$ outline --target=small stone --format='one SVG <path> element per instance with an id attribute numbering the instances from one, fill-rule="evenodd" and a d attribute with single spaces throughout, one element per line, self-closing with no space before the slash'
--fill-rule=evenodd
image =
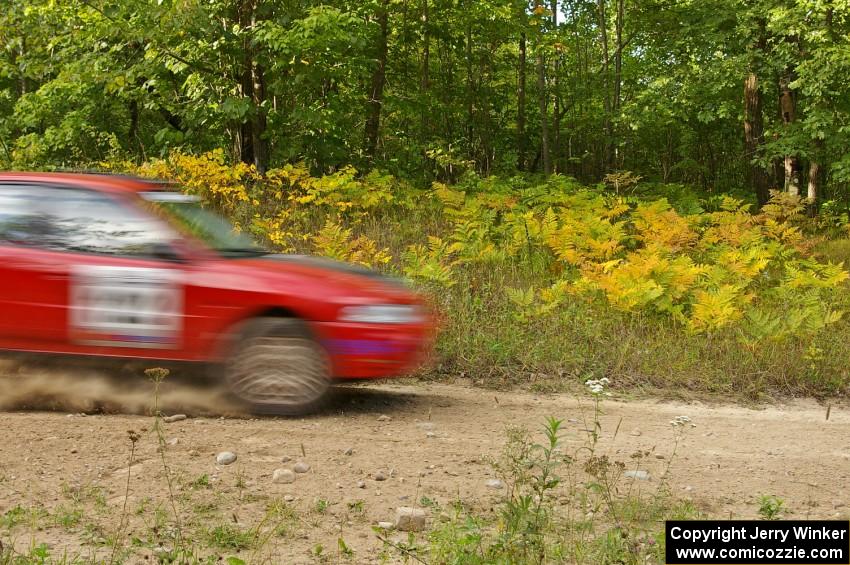
<path id="1" fill-rule="evenodd" d="M 642 435 L 642 433 L 640 429 L 639 429 L 636 428 L 631 431 L 630 435 L 637 437 Z"/>
<path id="2" fill-rule="evenodd" d="M 419 531 L 425 529 L 427 516 L 425 510 L 420 508 L 404 507 L 399 507 L 396 512 L 395 529 L 402 531 Z"/>
<path id="3" fill-rule="evenodd" d="M 394 525 L 392 522 L 385 522 L 381 521 L 383 522 L 378 522 L 378 528 L 385 530 L 388 530 L 393 529 Z"/>
<path id="4" fill-rule="evenodd" d="M 353 455 L 354 451 L 355 450 L 351 447 L 348 447 L 343 453 L 344 455 L 349 456 Z"/>
<path id="5" fill-rule="evenodd" d="M 656 453 L 655 458 L 661 460 L 665 459 L 665 456 L 661 454 L 657 454 Z"/>
<path id="6" fill-rule="evenodd" d="M 296 498 L 292 495 L 288 495 L 290 494 L 284 496 L 284 500 L 285 502 L 290 503 L 294 501 L 295 499 Z"/>
<path id="7" fill-rule="evenodd" d="M 278 484 L 290 484 L 296 481 L 296 475 L 292 470 L 281 468 L 274 470 L 273 474 L 272 481 Z"/>
<path id="8" fill-rule="evenodd" d="M 626 470 L 623 475 L 627 478 L 633 478 L 639 480 L 649 480 L 650 476 L 648 472 L 644 470 Z"/>
<path id="9" fill-rule="evenodd" d="M 377 471 L 374 475 L 373 477 L 375 481 L 385 481 L 387 478 L 386 474 L 382 471 Z"/>
<path id="10" fill-rule="evenodd" d="M 174 446 L 178 444 L 179 443 L 179 439 L 177 438 L 171 438 L 166 441 L 167 445 L 172 446 Z"/>
<path id="11" fill-rule="evenodd" d="M 435 438 L 436 436 L 436 434 L 434 432 L 430 431 L 426 433 L 426 437 L 429 438 Z"/>
<path id="12" fill-rule="evenodd" d="M 384 422 L 391 421 L 392 418 L 390 416 L 383 414 L 376 419 L 380 422 Z"/>
<path id="13" fill-rule="evenodd" d="M 360 480 L 358 481 L 357 482 L 357 487 L 361 489 L 365 489 L 366 488 L 366 484 L 365 481 Z"/>
<path id="14" fill-rule="evenodd" d="M 174 414 L 176 415 L 167 416 L 162 418 L 163 422 L 168 423 L 172 423 L 184 420 L 188 419 L 186 418 L 188 417 L 184 414 Z"/>
<path id="15" fill-rule="evenodd" d="M 505 486 L 504 485 L 502 481 L 498 479 L 490 479 L 486 482 L 486 486 L 487 488 L 496 489 L 501 489 Z"/>
<path id="16" fill-rule="evenodd" d="M 75 447 L 73 448 L 71 448 L 70 453 L 72 454 L 76 454 L 78 453 L 78 449 Z"/>
<path id="17" fill-rule="evenodd" d="M 281 462 L 283 463 L 287 463 L 293 460 L 292 459 L 290 456 L 284 456 L 281 458 Z"/>
<path id="18" fill-rule="evenodd" d="M 306 473 L 311 469 L 310 465 L 304 462 L 300 461 L 293 466 L 294 472 L 301 474 Z"/>
<path id="19" fill-rule="evenodd" d="M 237 456 L 234 452 L 225 451 L 219 453 L 216 457 L 216 463 L 219 465 L 229 465 L 237 460 Z"/>

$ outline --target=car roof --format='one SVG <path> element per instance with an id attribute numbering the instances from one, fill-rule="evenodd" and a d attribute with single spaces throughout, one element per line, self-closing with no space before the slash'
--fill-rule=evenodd
<path id="1" fill-rule="evenodd" d="M 24 182 L 37 184 L 81 188 L 110 193 L 135 193 L 143 191 L 151 191 L 168 189 L 169 185 L 161 181 L 119 174 L 94 173 L 24 172 L 0 172 L 0 183 Z"/>

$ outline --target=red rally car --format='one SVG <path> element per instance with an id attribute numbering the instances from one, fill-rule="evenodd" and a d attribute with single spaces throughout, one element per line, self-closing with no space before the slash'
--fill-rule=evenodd
<path id="1" fill-rule="evenodd" d="M 0 349 L 30 352 L 209 363 L 222 369 L 222 378 L 233 395 L 257 411 L 284 414 L 305 413 L 315 408 L 326 394 L 333 379 L 380 377 L 404 374 L 421 362 L 431 346 L 432 319 L 416 295 L 400 282 L 361 267 L 310 256 L 269 254 L 220 216 L 202 206 L 198 199 L 149 181 L 121 176 L 42 173 L 0 173 Z"/>

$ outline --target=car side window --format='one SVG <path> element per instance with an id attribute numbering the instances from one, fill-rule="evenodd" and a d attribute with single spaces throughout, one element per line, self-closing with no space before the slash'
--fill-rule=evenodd
<path id="1" fill-rule="evenodd" d="M 156 256 L 163 246 L 168 246 L 175 238 L 175 234 L 163 223 L 110 197 L 92 191 L 78 189 L 22 186 L 18 187 L 0 187 L 0 241 L 57 251 L 151 258 Z"/>
<path id="2" fill-rule="evenodd" d="M 37 245 L 37 234 L 40 229 L 39 215 L 36 208 L 39 196 L 32 187 L 14 186 L 0 186 L 0 244 L 6 244 L 28 246 Z"/>

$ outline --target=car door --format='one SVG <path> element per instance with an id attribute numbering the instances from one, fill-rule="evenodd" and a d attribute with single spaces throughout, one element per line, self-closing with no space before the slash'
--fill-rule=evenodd
<path id="1" fill-rule="evenodd" d="M 52 288 L 56 286 L 57 281 L 53 279 L 51 260 L 39 246 L 39 234 L 43 229 L 43 219 L 38 212 L 38 200 L 50 195 L 37 187 L 18 184 L 1 184 L 0 189 L 0 340 L 6 348 L 38 348 L 57 339 L 58 334 L 52 335 L 44 322 Z"/>
<path id="2" fill-rule="evenodd" d="M 83 189 L 50 187 L 32 187 L 37 199 L 33 207 L 31 237 L 27 245 L 9 245 L 3 252 L 15 258 L 15 275 L 20 282 L 28 284 L 28 288 L 8 288 L 6 300 L 18 317 L 28 318 L 23 325 L 8 324 L 6 336 L 30 343 L 30 348 L 57 351 L 86 352 L 109 355 L 135 355 L 134 350 L 146 350 L 145 356 L 174 357 L 183 348 L 186 331 L 185 299 L 186 285 L 183 264 L 156 256 L 178 236 L 167 225 L 122 201 L 119 197 Z M 150 349 L 167 350 L 159 355 Z"/>

